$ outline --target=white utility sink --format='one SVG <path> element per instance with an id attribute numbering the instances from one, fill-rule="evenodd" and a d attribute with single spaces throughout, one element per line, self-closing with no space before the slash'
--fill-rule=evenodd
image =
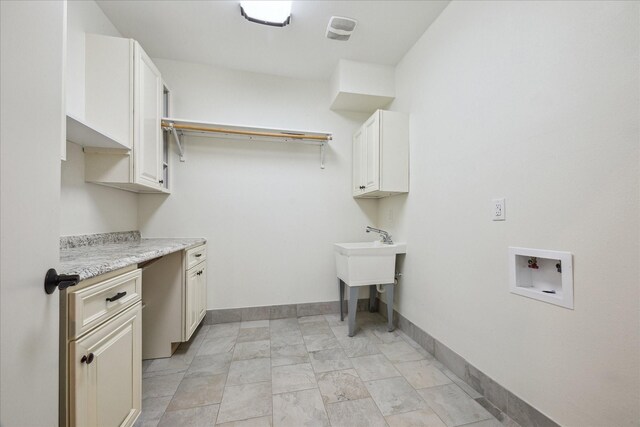
<path id="1" fill-rule="evenodd" d="M 337 243 L 334 245 L 337 271 L 337 276 L 349 286 L 361 286 L 379 284 L 390 284 L 394 283 L 395 273 L 395 258 L 397 254 L 402 254 L 406 253 L 406 243 L 400 243 L 388 244 L 378 241 L 372 242 L 344 243 Z"/>

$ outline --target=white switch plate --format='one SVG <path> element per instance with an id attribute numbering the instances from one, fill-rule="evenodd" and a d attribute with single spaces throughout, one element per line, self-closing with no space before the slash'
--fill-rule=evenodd
<path id="1" fill-rule="evenodd" d="M 505 208 L 505 198 L 492 199 L 492 221 L 503 221 L 506 219 Z"/>

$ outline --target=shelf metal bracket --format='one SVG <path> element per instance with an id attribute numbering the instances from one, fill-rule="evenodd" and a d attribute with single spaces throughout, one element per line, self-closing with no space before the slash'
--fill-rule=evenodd
<path id="1" fill-rule="evenodd" d="M 180 161 L 185 163 L 184 147 L 179 137 L 178 133 L 176 129 L 173 125 L 173 123 L 169 123 L 168 127 L 163 128 L 167 131 L 171 131 L 173 135 L 179 150 L 180 156 Z M 182 133 L 181 131 L 181 135 L 183 135 Z"/>
<path id="2" fill-rule="evenodd" d="M 320 167 L 321 169 L 325 169 L 324 161 L 325 157 L 325 154 L 326 142 L 322 142 L 320 146 Z"/>

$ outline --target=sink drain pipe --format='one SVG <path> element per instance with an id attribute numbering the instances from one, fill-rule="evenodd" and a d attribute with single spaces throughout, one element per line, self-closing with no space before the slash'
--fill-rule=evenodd
<path id="1" fill-rule="evenodd" d="M 398 286 L 399 284 L 399 280 L 403 274 L 399 272 L 397 272 L 395 273 L 394 282 L 394 286 Z M 381 294 L 385 293 L 385 289 L 381 287 L 384 285 L 378 284 L 376 286 L 377 292 Z"/>

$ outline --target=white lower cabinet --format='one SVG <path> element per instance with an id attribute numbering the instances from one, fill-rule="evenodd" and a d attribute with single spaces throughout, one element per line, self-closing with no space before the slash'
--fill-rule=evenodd
<path id="1" fill-rule="evenodd" d="M 139 269 L 116 275 L 109 275 L 103 279 L 97 278 L 79 289 L 68 293 L 67 298 L 70 303 L 79 299 L 77 295 L 95 294 L 96 301 L 100 298 L 115 306 L 115 310 L 107 316 L 102 316 L 99 324 L 77 335 L 73 332 L 81 329 L 72 327 L 78 321 L 77 310 L 67 310 L 66 317 L 70 333 L 66 338 L 66 349 L 65 353 L 66 373 L 66 419 L 60 424 L 72 427 L 128 427 L 133 425 L 141 413 L 142 353 L 142 325 L 141 314 L 142 306 L 139 293 L 131 293 L 132 289 L 139 289 L 138 285 L 122 290 L 129 283 L 138 284 L 141 280 L 141 273 Z M 111 285 L 121 283 L 120 287 Z M 116 305 L 123 300 L 122 306 Z M 81 315 L 86 310 L 79 310 Z M 125 299 L 131 294 L 133 298 Z"/>
<path id="2" fill-rule="evenodd" d="M 207 288 L 207 284 L 206 275 L 207 271 L 205 262 L 201 262 L 186 271 L 185 286 L 185 307 L 184 311 L 185 319 L 185 341 L 189 340 L 191 336 L 206 314 Z"/>
<path id="3" fill-rule="evenodd" d="M 141 303 L 138 303 L 120 315 L 101 326 L 77 341 L 72 341 L 70 347 L 70 372 L 72 381 L 71 388 L 71 425 L 104 427 L 111 426 L 132 426 L 141 411 Z"/>

